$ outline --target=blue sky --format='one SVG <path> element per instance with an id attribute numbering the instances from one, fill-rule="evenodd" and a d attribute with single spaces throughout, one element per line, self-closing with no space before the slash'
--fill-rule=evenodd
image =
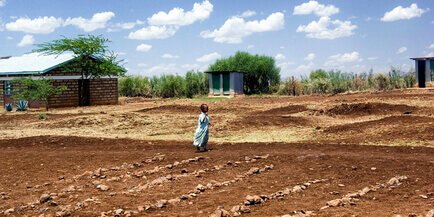
<path id="1" fill-rule="evenodd" d="M 232 55 L 238 50 L 273 56 L 280 67 L 282 77 L 303 75 L 316 68 L 335 69 L 358 73 L 373 68 L 375 72 L 385 72 L 392 66 L 398 66 L 407 71 L 413 64 L 409 57 L 424 56 L 434 56 L 434 0 L 385 0 L 377 1 L 355 0 L 321 0 L 317 1 L 299 0 L 132 0 L 96 0 L 92 1 L 40 0 L 36 1 L 14 0 L 0 0 L 0 56 L 19 56 L 31 51 L 35 44 L 46 42 L 63 36 L 70 37 L 80 34 L 89 34 L 102 35 L 112 41 L 110 48 L 126 61 L 125 67 L 129 70 L 128 74 L 153 75 L 183 73 L 190 69 L 205 70 L 215 59 Z"/>

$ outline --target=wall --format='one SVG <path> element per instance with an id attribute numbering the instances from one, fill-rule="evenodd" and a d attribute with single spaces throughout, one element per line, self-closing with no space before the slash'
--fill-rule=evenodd
<path id="1" fill-rule="evenodd" d="M 67 87 L 67 90 L 60 94 L 57 94 L 50 97 L 48 101 L 49 103 L 49 107 L 75 107 L 79 105 L 78 83 L 78 80 L 55 80 L 51 82 L 54 87 L 65 86 Z"/>
<path id="2" fill-rule="evenodd" d="M 97 79 L 91 80 L 90 87 L 90 104 L 93 105 L 114 105 L 118 104 L 118 79 L 116 78 L 109 78 L 105 79 Z"/>
<path id="3" fill-rule="evenodd" d="M 4 89 L 4 81 L 1 81 L 0 79 L 0 106 L 1 104 L 3 108 L 4 106 L 4 101 L 3 97 L 4 97 L 3 93 Z"/>

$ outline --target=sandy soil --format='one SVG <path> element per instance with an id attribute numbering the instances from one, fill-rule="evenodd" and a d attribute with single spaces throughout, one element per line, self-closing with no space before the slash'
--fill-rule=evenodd
<path id="1" fill-rule="evenodd" d="M 434 92 L 418 90 L 324 96 L 280 97 L 248 97 L 208 103 L 214 125 L 211 131 L 211 152 L 196 154 L 190 144 L 197 116 L 197 107 L 203 102 L 195 100 L 128 100 L 125 105 L 81 108 L 60 109 L 47 112 L 47 120 L 39 120 L 40 111 L 0 114 L 0 215 L 21 216 L 113 216 L 118 213 L 122 216 L 206 216 L 225 213 L 232 215 L 261 216 L 281 216 L 285 214 L 304 213 L 317 216 L 392 216 L 396 214 L 425 216 L 434 208 Z"/>

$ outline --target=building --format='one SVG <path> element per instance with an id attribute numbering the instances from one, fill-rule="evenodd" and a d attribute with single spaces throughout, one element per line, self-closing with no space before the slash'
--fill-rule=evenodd
<path id="1" fill-rule="evenodd" d="M 36 53 L 31 53 L 16 57 L 4 57 L 0 58 L 0 105 L 4 105 L 8 103 L 13 103 L 14 85 L 11 80 L 24 77 L 29 77 L 33 79 L 51 79 L 54 86 L 66 86 L 67 90 L 63 93 L 52 96 L 48 101 L 50 107 L 70 107 L 94 105 L 118 104 L 118 82 L 117 77 L 103 77 L 95 79 L 81 79 L 81 74 L 72 72 L 71 69 L 65 70 L 69 64 L 75 60 L 72 54 L 50 55 L 43 55 Z M 39 107 L 42 102 L 34 102 L 29 106 L 34 107 Z"/>
<path id="2" fill-rule="evenodd" d="M 410 58 L 415 61 L 415 65 L 416 79 L 418 87 L 422 88 L 429 87 L 434 87 L 434 57 L 421 57 L 417 58 Z"/>
<path id="3" fill-rule="evenodd" d="M 244 73 L 236 71 L 207 71 L 209 83 L 209 96 L 229 96 L 233 97 L 241 95 L 244 95 Z"/>

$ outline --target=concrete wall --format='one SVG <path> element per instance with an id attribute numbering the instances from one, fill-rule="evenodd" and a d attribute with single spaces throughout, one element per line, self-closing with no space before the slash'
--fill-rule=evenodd
<path id="1" fill-rule="evenodd" d="M 4 81 L 0 81 L 0 105 L 3 105 L 4 107 L 4 92 L 3 94 L 4 88 Z"/>

